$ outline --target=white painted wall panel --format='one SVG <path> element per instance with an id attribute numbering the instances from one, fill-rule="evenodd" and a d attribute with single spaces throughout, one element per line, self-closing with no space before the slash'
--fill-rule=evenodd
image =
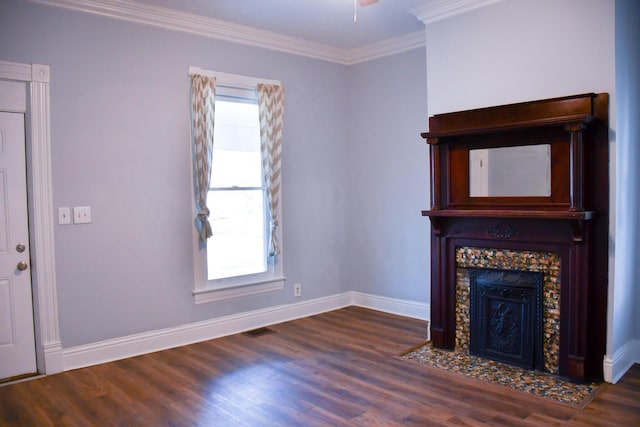
<path id="1" fill-rule="evenodd" d="M 590 92 L 614 92 L 614 8 L 612 2 L 600 0 L 506 0 L 464 14 L 430 24 L 427 28 L 427 66 L 430 115 L 447 112 Z"/>

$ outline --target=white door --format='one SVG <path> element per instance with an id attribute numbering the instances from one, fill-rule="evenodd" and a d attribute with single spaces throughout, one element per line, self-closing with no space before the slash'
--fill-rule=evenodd
<path id="1" fill-rule="evenodd" d="M 35 339 L 30 265 L 26 175 L 24 114 L 18 113 L 0 112 L 0 379 L 15 377 L 36 372 Z"/>

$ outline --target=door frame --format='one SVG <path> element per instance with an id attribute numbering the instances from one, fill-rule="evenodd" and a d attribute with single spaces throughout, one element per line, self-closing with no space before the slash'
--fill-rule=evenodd
<path id="1" fill-rule="evenodd" d="M 26 130 L 25 144 L 26 148 L 27 181 L 31 256 L 31 266 L 37 365 L 38 373 L 51 374 L 64 371 L 59 327 L 55 261 L 54 228 L 54 213 L 52 193 L 50 115 L 50 66 L 37 64 L 25 64 L 0 61 L 0 79 L 24 82 L 26 86 L 28 102 L 25 118 Z"/>

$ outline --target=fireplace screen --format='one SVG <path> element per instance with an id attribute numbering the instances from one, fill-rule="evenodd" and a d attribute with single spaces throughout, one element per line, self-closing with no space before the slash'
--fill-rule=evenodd
<path id="1" fill-rule="evenodd" d="M 471 354 L 530 369 L 543 369 L 543 273 L 535 272 L 489 269 L 470 268 L 470 328 L 469 349 Z"/>

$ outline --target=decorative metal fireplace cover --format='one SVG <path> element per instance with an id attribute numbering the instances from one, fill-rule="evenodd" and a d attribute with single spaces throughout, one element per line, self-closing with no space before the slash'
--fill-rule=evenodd
<path id="1" fill-rule="evenodd" d="M 533 370 L 543 368 L 543 273 L 522 271 L 470 268 L 470 335 L 469 350 L 471 354 L 488 358 Z"/>

